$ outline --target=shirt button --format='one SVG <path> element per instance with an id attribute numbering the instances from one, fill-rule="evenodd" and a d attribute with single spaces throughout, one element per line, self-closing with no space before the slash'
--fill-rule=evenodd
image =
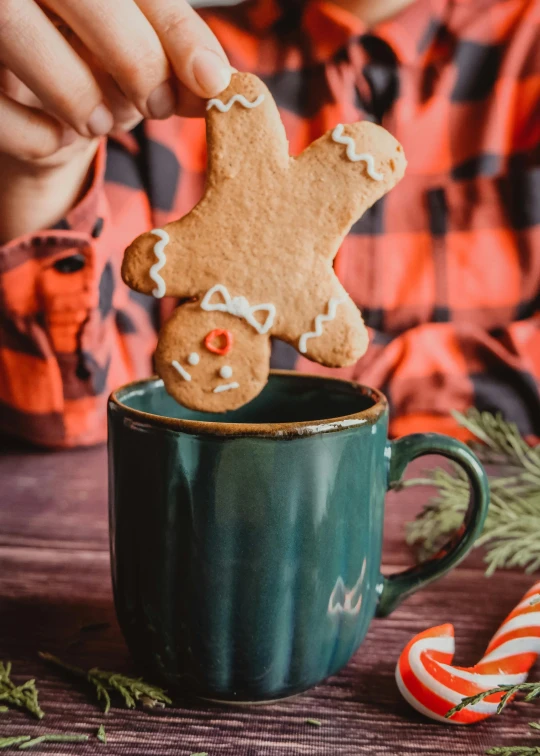
<path id="1" fill-rule="evenodd" d="M 74 255 L 57 260 L 53 265 L 53 266 L 57 272 L 64 274 L 74 273 L 80 271 L 86 265 L 86 259 L 84 255 L 80 253 L 73 254 Z"/>

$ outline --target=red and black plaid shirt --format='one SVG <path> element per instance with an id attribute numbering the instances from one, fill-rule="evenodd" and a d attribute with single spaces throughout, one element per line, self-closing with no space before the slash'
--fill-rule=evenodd
<path id="1" fill-rule="evenodd" d="M 281 110 L 293 155 L 337 123 L 367 119 L 383 124 L 403 145 L 410 165 L 405 179 L 354 226 L 336 259 L 337 274 L 361 309 L 372 336 L 369 352 L 355 367 L 334 372 L 383 388 L 391 401 L 393 434 L 430 429 L 456 431 L 448 411 L 475 406 L 501 410 L 526 432 L 540 432 L 540 4 L 535 0 L 418 0 L 391 20 L 367 30 L 361 21 L 327 1 L 252 0 L 239 6 L 204 13 L 237 69 L 253 71 L 267 82 Z M 158 314 L 155 300 L 130 293 L 118 277 L 123 249 L 137 234 L 183 215 L 202 195 L 206 153 L 203 121 L 174 118 L 166 122 L 148 122 L 129 135 L 110 140 L 100 148 L 90 191 L 56 228 L 0 246 L 0 427 L 6 432 L 49 445 L 89 444 L 105 438 L 106 396 L 111 389 L 131 379 L 149 374 L 157 324 L 175 304 L 163 303 Z M 273 363 L 321 373 L 328 370 L 306 361 L 284 344 L 275 343 Z"/>

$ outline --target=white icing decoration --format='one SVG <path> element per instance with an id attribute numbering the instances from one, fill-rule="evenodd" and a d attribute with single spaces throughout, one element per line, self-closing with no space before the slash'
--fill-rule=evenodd
<path id="1" fill-rule="evenodd" d="M 177 371 L 180 375 L 183 378 L 187 381 L 191 381 L 191 376 L 176 360 L 172 360 L 171 364 Z"/>
<path id="2" fill-rule="evenodd" d="M 265 98 L 264 94 L 260 94 L 254 101 L 248 101 L 243 94 L 236 94 L 226 103 L 224 103 L 220 100 L 216 98 L 210 99 L 207 104 L 206 110 L 208 111 L 212 109 L 212 107 L 216 107 L 220 112 L 225 113 L 229 111 L 233 105 L 237 102 L 247 109 L 252 109 L 259 106 L 263 102 Z"/>
<path id="3" fill-rule="evenodd" d="M 187 360 L 190 365 L 194 366 L 198 364 L 200 360 L 200 357 L 198 353 L 194 352 L 188 356 L 188 360 Z"/>
<path id="4" fill-rule="evenodd" d="M 368 153 L 357 154 L 355 148 L 355 143 L 352 138 L 343 134 L 344 124 L 338 124 L 332 132 L 332 138 L 334 142 L 348 146 L 346 152 L 348 159 L 353 162 L 364 161 L 366 164 L 366 169 L 369 176 L 376 181 L 380 181 L 384 179 L 384 175 L 375 170 L 375 164 L 373 156 Z"/>
<path id="5" fill-rule="evenodd" d="M 225 379 L 229 379 L 233 376 L 233 371 L 231 367 L 227 365 L 223 366 L 222 366 L 219 372 L 220 376 Z"/>
<path id="6" fill-rule="evenodd" d="M 235 297 L 231 297 L 226 287 L 220 284 L 215 284 L 206 294 L 201 303 L 201 309 L 208 311 L 222 311 L 244 319 L 260 334 L 264 334 L 268 332 L 273 325 L 276 314 L 276 309 L 274 305 L 269 303 L 251 306 L 246 298 L 242 296 Z M 260 323 L 255 317 L 255 313 L 265 310 L 268 314 L 264 323 Z M 210 301 L 215 293 L 220 293 L 224 301 L 213 303 Z"/>
<path id="7" fill-rule="evenodd" d="M 152 279 L 158 286 L 151 293 L 157 298 L 162 298 L 166 292 L 166 287 L 164 279 L 161 276 L 158 271 L 162 269 L 166 262 L 166 258 L 164 250 L 170 240 L 168 233 L 162 229 L 155 229 L 150 232 L 160 238 L 160 240 L 154 244 L 154 253 L 158 261 L 150 269 L 149 274 Z"/>
<path id="8" fill-rule="evenodd" d="M 213 393 L 219 393 L 239 388 L 239 384 L 237 382 L 233 382 L 229 384 L 224 384 L 216 387 L 213 391 Z"/>
<path id="9" fill-rule="evenodd" d="M 300 336 L 298 350 L 303 354 L 305 354 L 307 350 L 307 340 L 313 338 L 321 336 L 323 332 L 322 324 L 335 319 L 338 306 L 346 301 L 345 299 L 331 298 L 328 302 L 327 313 L 317 315 L 315 319 L 315 331 L 305 333 Z"/>

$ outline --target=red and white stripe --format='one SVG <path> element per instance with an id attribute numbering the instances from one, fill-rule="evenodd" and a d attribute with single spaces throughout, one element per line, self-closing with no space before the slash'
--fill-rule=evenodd
<path id="1" fill-rule="evenodd" d="M 445 719 L 444 715 L 465 697 L 472 696 L 500 685 L 513 685 L 525 681 L 529 671 L 540 652 L 540 602 L 540 581 L 528 591 L 520 602 L 504 621 L 491 640 L 482 659 L 475 666 L 467 668 L 451 666 L 455 650 L 453 625 L 447 624 L 426 630 L 413 638 L 403 651 L 396 667 L 396 681 L 400 691 L 406 700 L 421 713 L 435 720 L 458 724 L 471 724 L 486 718 L 495 713 L 502 694 L 495 694 L 453 715 L 452 719 Z"/>

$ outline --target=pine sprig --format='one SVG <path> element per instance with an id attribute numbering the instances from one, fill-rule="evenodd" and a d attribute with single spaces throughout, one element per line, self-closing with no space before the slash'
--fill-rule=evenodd
<path id="1" fill-rule="evenodd" d="M 513 685 L 501 685 L 475 695 L 463 698 L 460 703 L 454 707 L 445 714 L 445 718 L 450 718 L 456 713 L 469 706 L 474 705 L 482 701 L 491 696 L 498 694 L 503 694 L 495 712 L 499 715 L 505 707 L 514 696 L 518 693 L 526 693 L 524 701 L 529 702 L 540 696 L 540 682 L 524 682 Z"/>
<path id="2" fill-rule="evenodd" d="M 8 748 L 17 745 L 27 742 L 31 740 L 31 736 L 20 736 L 0 737 L 0 749 Z"/>
<path id="3" fill-rule="evenodd" d="M 536 746 L 531 747 L 523 746 L 507 746 L 505 747 L 494 747 L 487 750 L 486 753 L 489 756 L 535 756 L 540 755 L 540 747 Z"/>
<path id="4" fill-rule="evenodd" d="M 38 698 L 38 691 L 34 679 L 29 680 L 18 686 L 11 680 L 11 674 L 12 666 L 10 662 L 5 663 L 0 661 L 0 703 L 7 705 L 9 707 L 15 707 L 26 710 L 38 719 L 44 718 L 44 713 L 39 705 Z"/>
<path id="5" fill-rule="evenodd" d="M 146 683 L 142 678 L 131 678 L 118 673 L 93 668 L 87 671 L 81 668 L 64 662 L 52 654 L 40 652 L 39 654 L 42 659 L 74 676 L 89 682 L 95 689 L 97 700 L 103 704 L 105 714 L 109 713 L 112 703 L 110 694 L 116 692 L 122 697 L 127 708 L 134 709 L 139 702 L 148 707 L 161 706 L 173 703 L 162 688 Z"/>
<path id="6" fill-rule="evenodd" d="M 68 742 L 86 742 L 90 739 L 88 735 L 80 734 L 43 734 L 20 744 L 17 750 L 24 750 L 32 748 L 45 742 L 65 743 Z"/>
<path id="7" fill-rule="evenodd" d="M 540 746 L 506 746 L 504 747 L 492 747 L 486 751 L 487 756 L 534 756 L 540 754 Z M 530 722 L 529 725 L 532 729 L 540 730 L 540 724 L 534 722 Z"/>
<path id="8" fill-rule="evenodd" d="M 26 750 L 46 742 L 64 743 L 69 742 L 86 742 L 90 739 L 88 735 L 80 734 L 62 733 L 58 734 L 50 733 L 34 737 L 28 735 L 24 735 L 5 737 L 0 737 L 0 749 L 8 748 L 17 746 L 19 750 Z"/>
<path id="9" fill-rule="evenodd" d="M 504 420 L 498 415 L 471 410 L 465 415 L 453 413 L 458 422 L 479 440 L 471 445 L 484 465 L 496 464 L 499 475 L 490 477 L 491 503 L 483 532 L 475 546 L 485 546 L 486 575 L 491 576 L 497 569 L 518 567 L 529 573 L 540 569 L 540 445 L 532 449 L 521 436 L 515 424 Z M 417 485 L 435 487 L 436 495 L 413 522 L 407 525 L 406 542 L 415 548 L 421 560 L 436 553 L 461 524 L 468 505 L 469 488 L 465 473 L 456 465 L 452 465 L 452 470 L 438 469 L 429 472 L 425 477 L 402 482 L 398 487 L 405 488 Z"/>

